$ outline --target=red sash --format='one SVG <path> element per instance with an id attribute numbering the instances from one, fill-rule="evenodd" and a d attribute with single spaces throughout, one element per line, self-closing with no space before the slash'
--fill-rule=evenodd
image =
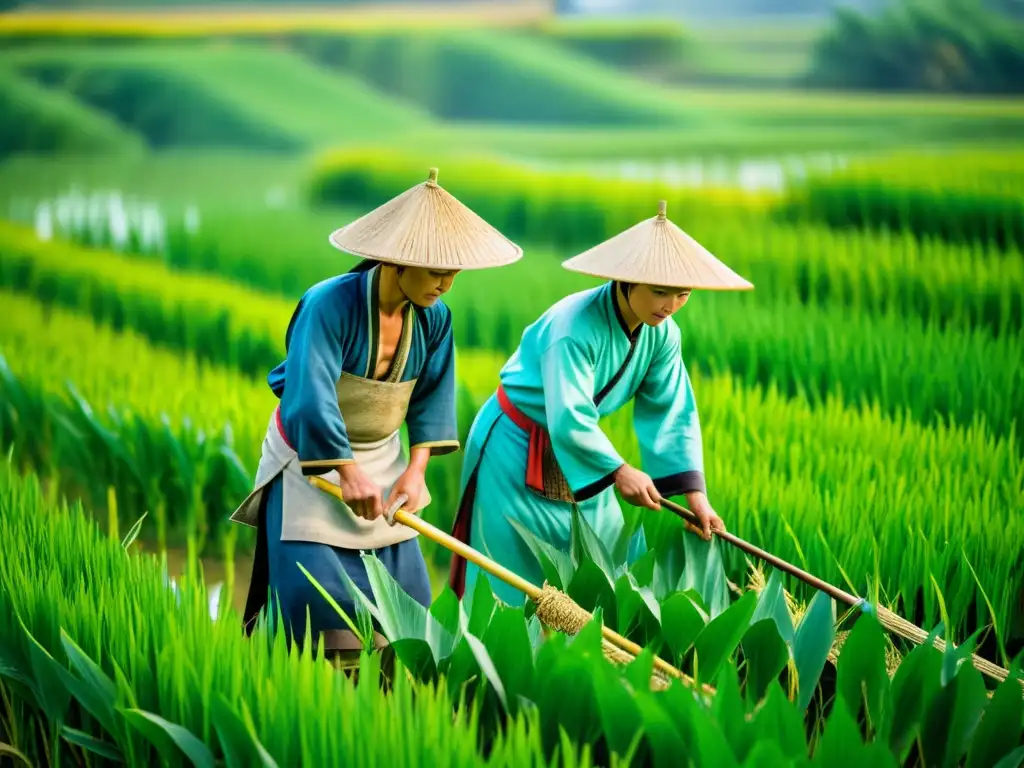
<path id="1" fill-rule="evenodd" d="M 525 485 L 541 494 L 544 490 L 542 458 L 550 440 L 547 430 L 529 418 L 511 402 L 500 383 L 497 392 L 497 399 L 502 412 L 512 420 L 515 424 L 529 435 L 529 441 Z M 475 499 L 476 487 L 476 468 L 468 481 L 453 524 L 452 536 L 465 544 L 469 544 L 471 535 L 472 511 Z M 460 599 L 464 596 L 466 561 L 460 556 L 453 553 L 450 566 L 449 585 Z M 486 447 L 486 440 L 477 466 L 482 458 L 482 454 Z"/>

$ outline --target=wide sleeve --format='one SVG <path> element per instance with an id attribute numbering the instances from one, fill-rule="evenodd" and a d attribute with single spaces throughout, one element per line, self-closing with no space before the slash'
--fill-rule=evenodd
<path id="1" fill-rule="evenodd" d="M 282 426 L 287 439 L 304 465 L 305 474 L 321 474 L 340 465 L 354 462 L 345 425 L 338 405 L 336 385 L 341 373 L 346 343 L 344 336 L 346 323 L 338 304 L 327 291 L 315 291 L 306 295 L 300 303 L 293 321 L 285 364 L 285 384 L 280 404 Z"/>
<path id="2" fill-rule="evenodd" d="M 411 396 L 406 418 L 410 448 L 429 448 L 432 455 L 445 455 L 459 449 L 456 403 L 455 350 L 450 311 L 445 313 L 435 329 L 428 328 L 426 359 Z"/>
<path id="3" fill-rule="evenodd" d="M 653 357 L 649 369 L 634 397 L 634 426 L 638 439 L 644 471 L 651 477 L 662 496 L 669 497 L 695 491 L 706 492 L 701 429 L 696 402 L 690 379 L 682 359 L 679 332 L 669 334 Z"/>
<path id="4" fill-rule="evenodd" d="M 563 337 L 547 348 L 541 356 L 541 370 L 547 426 L 554 455 L 577 501 L 585 501 L 612 485 L 614 472 L 625 463 L 599 425 L 599 412 L 594 400 L 595 365 L 591 355 L 582 344 L 571 338 Z"/>

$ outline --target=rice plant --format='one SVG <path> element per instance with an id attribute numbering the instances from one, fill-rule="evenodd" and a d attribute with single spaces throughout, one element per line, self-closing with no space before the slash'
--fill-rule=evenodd
<path id="1" fill-rule="evenodd" d="M 862 595 L 873 587 L 912 618 L 935 623 L 940 607 L 930 583 L 933 577 L 946 597 L 951 631 L 960 632 L 991 622 L 1000 643 L 1021 633 L 1013 624 L 1016 597 L 1023 588 L 1019 542 L 1024 536 L 1017 510 L 1024 506 L 1024 479 L 1014 434 L 1002 438 L 978 418 L 970 426 L 922 425 L 905 412 L 894 419 L 876 404 L 850 409 L 839 395 L 790 397 L 780 387 L 750 388 L 730 375 L 708 376 L 693 374 L 702 419 L 710 496 L 736 533 Z M 146 511 L 156 517 L 158 534 L 195 535 L 200 548 L 237 529 L 225 519 L 248 491 L 274 399 L 265 384 L 153 348 L 135 336 L 115 334 L 84 319 L 7 294 L 3 296 L 11 322 L 0 331 L 0 347 L 9 373 L 0 378 L 0 434 L 19 462 L 87 499 L 92 507 L 105 510 L 108 485 L 116 488 L 122 530 Z M 503 357 L 464 349 L 457 358 L 459 427 L 463 439 L 481 402 L 495 390 Z M 431 461 L 427 478 L 434 500 L 426 519 L 449 531 L 457 501 L 462 453 Z M 638 461 L 627 409 L 605 421 L 606 430 L 627 457 Z M 734 558 L 728 561 L 732 578 L 742 580 L 746 565 Z M 425 543 L 428 555 L 443 567 L 447 552 Z"/>
<path id="2" fill-rule="evenodd" d="M 789 220 L 821 221 L 838 228 L 860 228 L 909 232 L 918 237 L 932 237 L 951 242 L 977 242 L 1008 250 L 1024 248 L 1024 162 L 1019 152 L 972 150 L 938 154 L 900 154 L 880 160 L 858 163 L 836 174 L 813 176 L 795 189 L 789 199 L 779 207 L 778 215 Z"/>
<path id="3" fill-rule="evenodd" d="M 1024 409 L 1024 369 L 1016 362 L 1024 356 L 1024 330 L 993 336 L 981 327 L 962 332 L 934 316 L 926 322 L 902 316 L 895 307 L 873 315 L 851 312 L 842 306 L 805 304 L 798 297 L 716 296 L 700 295 L 677 317 L 684 332 L 684 352 L 694 367 L 707 373 L 732 372 L 750 385 L 778 385 L 787 393 L 819 399 L 838 391 L 850 405 L 877 402 L 892 416 L 908 411 L 926 423 L 951 421 L 967 426 L 980 413 L 999 434 L 1010 434 Z M 35 242 L 26 230 L 0 226 L 0 286 L 33 293 L 45 301 L 83 311 L 116 328 L 129 327 L 157 343 L 195 353 L 200 359 L 230 365 L 252 376 L 264 376 L 284 355 L 284 332 L 294 304 L 265 294 L 252 292 L 226 281 L 172 272 L 160 264 L 109 253 Z M 522 332 L 546 307 L 572 290 L 594 285 L 594 281 L 566 278 L 555 264 L 529 274 L 533 266 L 466 274 L 451 297 L 457 345 L 512 354 Z M 1011 290 L 1001 297 L 1000 317 L 1013 318 Z M 522 293 L 508 290 L 514 279 Z"/>
<path id="4" fill-rule="evenodd" d="M 271 638 L 261 626 L 251 640 L 240 634 L 235 613 L 213 622 L 206 615 L 206 595 L 197 570 L 177 594 L 167 589 L 154 558 L 125 555 L 122 542 L 101 536 L 80 508 L 46 504 L 35 479 L 15 477 L 9 464 L 0 473 L 0 536 L 19 556 L 0 561 L 0 616 L 11 630 L 0 637 L 0 689 L 6 705 L 0 729 L 9 754 L 57 765 L 63 759 L 180 762 L 277 765 L 397 762 L 404 765 L 678 765 L 762 764 L 766 760 L 827 764 L 850 759 L 894 766 L 913 761 L 994 765 L 1023 755 L 1021 686 L 1015 678 L 1001 683 L 990 700 L 978 671 L 961 662 L 971 643 L 938 653 L 926 644 L 912 651 L 891 674 L 886 668 L 885 640 L 871 612 L 860 614 L 838 653 L 833 697 L 810 706 L 834 636 L 834 610 L 827 599 L 815 600 L 793 629 L 778 581 L 745 595 L 707 621 L 703 590 L 684 590 L 659 577 L 670 593 L 657 604 L 668 645 L 690 650 L 718 685 L 713 697 L 696 696 L 676 680 L 666 687 L 651 685 L 652 650 L 616 670 L 601 653 L 601 611 L 573 637 L 543 631 L 535 615 L 499 604 L 483 586 L 462 604 L 446 591 L 427 611 L 401 592 L 372 556 L 366 556 L 372 594 L 357 593 L 360 603 L 392 640 L 397 660 L 387 694 L 378 692 L 379 659 L 363 655 L 358 687 L 309 652 L 287 651 L 281 635 Z M 594 564 L 591 545 L 583 544 L 572 565 Z M 386 738 L 366 738 L 385 724 Z M 953 703 L 959 728 L 948 727 Z"/>

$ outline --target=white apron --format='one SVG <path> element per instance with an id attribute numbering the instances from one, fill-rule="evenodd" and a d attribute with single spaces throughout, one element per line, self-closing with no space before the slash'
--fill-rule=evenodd
<path id="1" fill-rule="evenodd" d="M 371 550 L 386 547 L 416 537 L 417 531 L 402 525 L 389 526 L 383 515 L 372 522 L 356 516 L 348 506 L 331 495 L 312 486 L 304 475 L 296 451 L 286 442 L 278 409 L 274 410 L 267 428 L 253 490 L 231 516 L 230 520 L 254 527 L 258 526 L 258 510 L 264 487 L 283 472 L 282 540 L 303 541 L 356 550 Z M 382 488 L 382 500 L 385 504 L 393 486 L 408 466 L 408 461 L 402 450 L 400 429 L 405 419 L 416 379 L 400 382 L 407 361 L 415 315 L 409 307 L 391 373 L 386 380 L 380 381 L 342 373 L 336 386 L 339 407 L 345 424 L 354 460 L 368 477 Z M 432 500 L 425 486 L 416 508 L 406 511 L 419 512 Z M 320 477 L 337 484 L 340 480 L 338 471 L 331 470 Z"/>

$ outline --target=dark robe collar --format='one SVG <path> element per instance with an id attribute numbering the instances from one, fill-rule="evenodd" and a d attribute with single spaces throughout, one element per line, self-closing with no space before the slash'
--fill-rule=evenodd
<path id="1" fill-rule="evenodd" d="M 617 300 L 618 284 L 616 281 L 612 281 L 609 285 L 608 293 L 614 314 L 619 326 L 631 344 L 635 344 L 644 326 L 642 322 L 634 331 L 631 332 L 628 325 L 623 316 Z"/>

